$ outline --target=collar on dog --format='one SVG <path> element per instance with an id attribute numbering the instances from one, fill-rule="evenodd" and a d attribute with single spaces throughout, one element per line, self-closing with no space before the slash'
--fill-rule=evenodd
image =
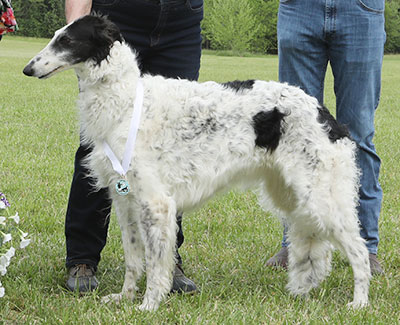
<path id="1" fill-rule="evenodd" d="M 134 149 L 141 116 L 143 101 L 143 96 L 144 92 L 142 80 L 138 79 L 136 91 L 136 96 L 134 104 L 134 108 L 132 117 L 130 127 L 128 138 L 125 147 L 122 163 L 120 161 L 116 156 L 106 141 L 103 142 L 103 148 L 105 153 L 111 162 L 114 170 L 124 178 L 119 180 L 116 185 L 116 192 L 120 195 L 127 195 L 130 190 L 130 186 L 126 178 L 126 174 L 129 169 Z"/>

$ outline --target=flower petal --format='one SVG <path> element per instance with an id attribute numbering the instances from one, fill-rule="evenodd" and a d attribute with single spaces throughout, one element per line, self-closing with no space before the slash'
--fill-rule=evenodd
<path id="1" fill-rule="evenodd" d="M 23 231 L 19 229 L 19 230 L 21 234 L 21 239 L 26 239 L 24 238 L 28 236 L 28 233 L 27 232 L 23 232 Z"/>
<path id="2" fill-rule="evenodd" d="M 6 256 L 5 255 L 1 255 L 3 256 L 0 256 L 0 267 L 6 267 L 8 262 L 8 260 Z"/>
<path id="3" fill-rule="evenodd" d="M 26 247 L 30 244 L 31 239 L 25 239 L 21 240 L 20 244 L 20 248 L 22 249 Z"/>
<path id="4" fill-rule="evenodd" d="M 6 267 L 8 267 L 10 263 L 10 259 L 7 256 L 3 255 L 0 258 L 0 267 L 8 268 Z"/>
<path id="5" fill-rule="evenodd" d="M 3 209 L 4 209 L 10 206 L 10 204 L 4 194 L 5 193 L 0 192 L 0 208 Z"/>
<path id="6" fill-rule="evenodd" d="M 11 233 L 7 233 L 9 234 L 4 234 L 3 244 L 6 243 L 7 243 L 7 242 L 12 240 L 12 236 Z"/>
<path id="7" fill-rule="evenodd" d="M 5 275 L 7 271 L 7 267 L 9 263 L 8 263 L 9 261 L 3 256 L 1 256 L 0 259 L 0 273 L 3 277 Z"/>
<path id="8" fill-rule="evenodd" d="M 14 258 L 15 253 L 15 249 L 14 247 L 10 247 L 10 248 L 5 254 L 5 256 L 10 260 L 13 256 Z"/>
<path id="9" fill-rule="evenodd" d="M 10 217 L 10 219 L 13 219 L 16 224 L 19 224 L 20 220 L 20 218 L 18 214 L 18 213 L 17 211 L 15 215 Z"/>

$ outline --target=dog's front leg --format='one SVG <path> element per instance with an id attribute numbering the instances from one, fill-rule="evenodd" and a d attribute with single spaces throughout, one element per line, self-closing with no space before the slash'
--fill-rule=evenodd
<path id="1" fill-rule="evenodd" d="M 140 310 L 147 310 L 151 311 L 157 309 L 161 301 L 168 293 L 171 290 L 175 255 L 176 231 L 176 211 L 175 202 L 171 199 L 167 198 L 150 200 L 142 205 L 141 224 L 141 228 L 145 250 L 147 284 L 146 291 L 143 302 L 139 307 Z"/>
<path id="2" fill-rule="evenodd" d="M 143 271 L 144 247 L 140 233 L 137 219 L 135 218 L 138 214 L 132 205 L 127 204 L 127 198 L 120 198 L 119 200 L 123 202 L 118 202 L 118 200 L 114 200 L 118 221 L 121 229 L 123 248 L 124 248 L 125 264 L 126 269 L 125 272 L 125 279 L 121 293 L 111 294 L 102 299 L 103 302 L 109 302 L 111 301 L 118 302 L 124 299 L 133 300 L 137 289 L 136 283 Z"/>

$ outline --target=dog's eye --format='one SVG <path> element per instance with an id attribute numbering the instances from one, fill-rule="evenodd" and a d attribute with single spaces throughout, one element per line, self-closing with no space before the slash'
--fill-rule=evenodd
<path id="1" fill-rule="evenodd" d="M 67 36 L 63 35 L 65 36 L 61 36 L 59 40 L 60 44 L 65 45 L 69 45 L 71 43 L 71 39 Z"/>

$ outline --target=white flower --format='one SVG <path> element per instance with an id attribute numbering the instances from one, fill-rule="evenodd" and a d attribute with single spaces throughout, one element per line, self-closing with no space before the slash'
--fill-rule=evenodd
<path id="1" fill-rule="evenodd" d="M 15 254 L 15 248 L 13 247 L 9 247 L 11 248 L 7 251 L 5 255 L 8 260 L 11 260 L 12 256 L 13 258 Z"/>
<path id="2" fill-rule="evenodd" d="M 11 241 L 12 240 L 12 236 L 11 233 L 7 234 L 4 234 L 3 232 L 4 237 L 3 240 L 3 244 L 9 242 L 7 241 Z"/>
<path id="3" fill-rule="evenodd" d="M 26 247 L 30 244 L 31 239 L 22 239 L 20 243 L 20 248 L 22 249 Z"/>
<path id="4" fill-rule="evenodd" d="M 31 243 L 31 239 L 27 238 L 29 232 L 23 232 L 19 227 L 21 219 L 17 211 L 12 217 L 7 209 L 10 205 L 6 199 L 3 193 L 0 192 L 0 245 L 1 249 L 0 254 L 0 277 L 7 275 L 7 270 L 9 266 L 11 261 L 14 257 L 16 252 L 17 246 L 14 248 L 13 240 L 16 241 L 17 237 L 21 238 L 20 239 L 19 248 L 22 249 L 26 247 Z M 5 293 L 5 289 L 0 281 L 0 298 L 4 297 Z M 2 245 L 8 242 L 11 242 L 5 246 L 9 246 L 8 250 Z M 5 215 L 1 215 L 3 212 L 3 208 L 5 211 Z M 8 219 L 12 219 L 14 221 L 10 223 Z M 12 224 L 13 222 L 16 224 Z"/>
<path id="5" fill-rule="evenodd" d="M 4 266 L 6 268 L 9 266 L 10 262 L 10 258 L 4 254 L 4 256 L 3 254 L 0 258 L 0 266 Z"/>
<path id="6" fill-rule="evenodd" d="M 23 231 L 19 229 L 21 236 L 21 240 L 28 236 L 28 233 L 27 232 L 23 232 Z"/>
<path id="7" fill-rule="evenodd" d="M 15 215 L 10 217 L 10 219 L 13 219 L 17 225 L 18 223 L 19 225 L 20 219 L 20 218 L 18 214 L 18 213 L 17 211 Z"/>
<path id="8" fill-rule="evenodd" d="M 9 260 L 4 255 L 0 257 L 0 273 L 3 277 L 7 272 L 7 268 L 9 264 Z"/>
<path id="9" fill-rule="evenodd" d="M 0 256 L 0 267 L 4 266 L 5 267 L 9 266 L 8 265 L 8 260 L 6 256 L 5 255 L 1 255 L 3 256 Z"/>

